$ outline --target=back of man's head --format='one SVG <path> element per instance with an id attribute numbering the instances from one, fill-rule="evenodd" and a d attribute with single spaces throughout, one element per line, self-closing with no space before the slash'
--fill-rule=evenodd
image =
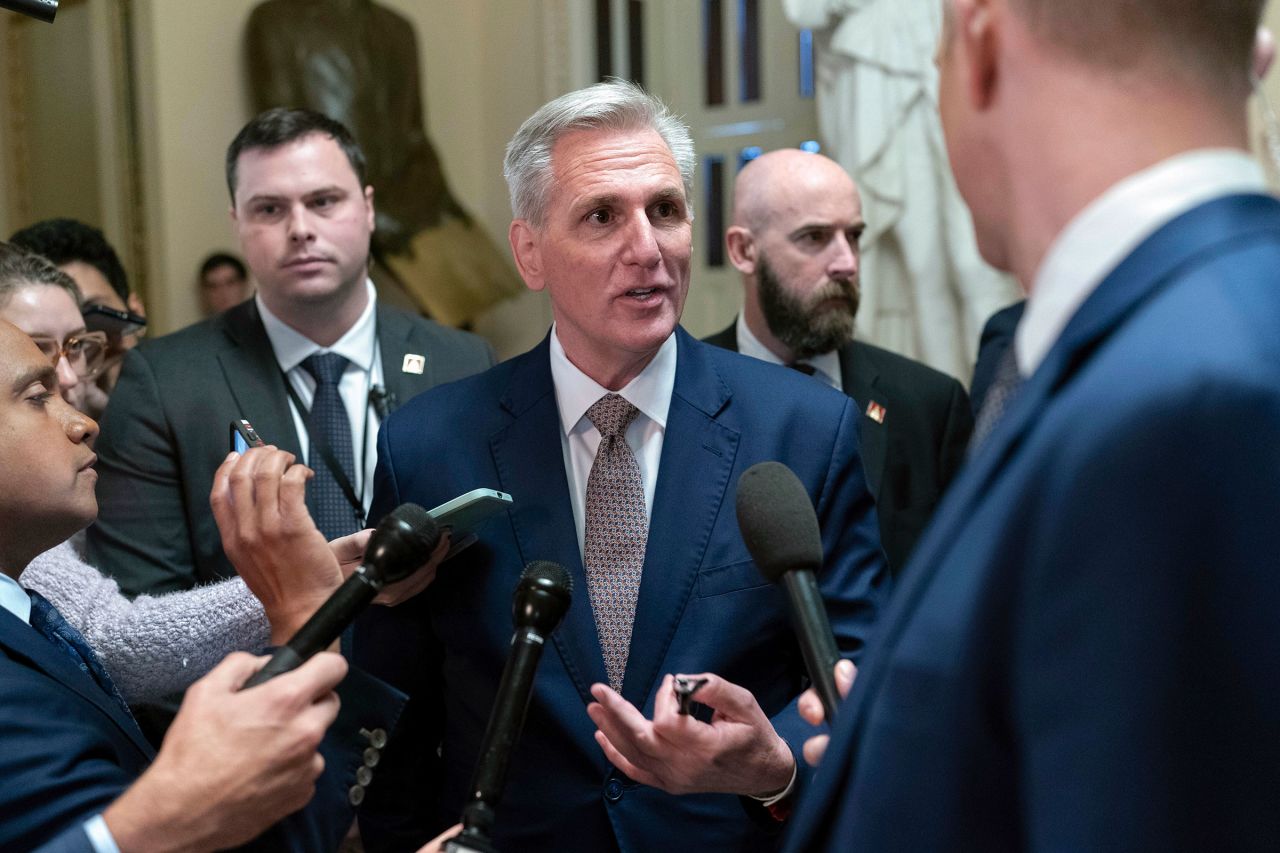
<path id="1" fill-rule="evenodd" d="M 1252 51 L 1265 0 L 1038 0 L 1008 0 L 1011 6 L 1045 46 L 1110 71 L 1145 70 L 1172 77 L 1224 98 L 1242 99 L 1249 94 Z"/>
<path id="2" fill-rule="evenodd" d="M 364 153 L 349 130 L 341 123 L 321 113 L 306 109 L 274 108 L 260 113 L 241 129 L 228 148 L 225 163 L 226 179 L 233 207 L 235 203 L 239 157 L 246 151 L 257 149 L 275 149 L 314 134 L 321 134 L 334 140 L 348 160 L 362 187 L 366 185 L 367 162 Z"/>
<path id="3" fill-rule="evenodd" d="M 693 142 L 687 126 L 658 99 L 629 81 L 611 80 L 563 95 L 544 105 L 524 122 L 507 146 L 504 167 L 514 217 L 541 227 L 553 180 L 552 149 L 561 137 L 574 131 L 654 131 L 660 135 L 671 152 L 681 176 L 689 212 L 692 217 L 692 185 L 695 163 Z"/>
<path id="4" fill-rule="evenodd" d="M 98 270 L 124 303 L 128 303 L 130 292 L 127 277 L 119 258 L 101 230 L 74 219 L 60 218 L 42 221 L 14 233 L 10 239 L 17 248 L 39 255 L 60 266 L 77 262 L 84 263 Z"/>

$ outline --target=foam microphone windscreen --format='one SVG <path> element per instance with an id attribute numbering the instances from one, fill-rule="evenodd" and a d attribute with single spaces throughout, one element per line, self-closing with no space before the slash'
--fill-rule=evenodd
<path id="1" fill-rule="evenodd" d="M 373 533 L 366 548 L 364 563 L 381 583 L 395 583 L 408 577 L 427 560 L 439 540 L 441 533 L 435 521 L 425 509 L 415 503 L 404 503 L 397 507 L 382 520 Z"/>
<path id="2" fill-rule="evenodd" d="M 573 585 L 571 576 L 562 565 L 548 561 L 533 561 L 527 565 L 520 578 L 513 599 L 513 621 L 518 626 L 532 627 L 542 632 L 550 633 L 558 625 L 570 605 Z"/>
<path id="3" fill-rule="evenodd" d="M 802 483 L 788 467 L 779 462 L 767 461 L 751 466 L 739 479 L 736 496 L 736 512 L 741 533 L 748 550 L 764 577 L 773 583 L 779 581 L 784 573 L 791 570 L 804 569 L 817 572 L 823 565 L 823 550 L 820 531 L 813 504 Z"/>

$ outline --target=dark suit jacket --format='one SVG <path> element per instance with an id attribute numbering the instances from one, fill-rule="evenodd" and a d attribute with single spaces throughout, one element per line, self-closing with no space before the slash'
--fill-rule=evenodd
<path id="1" fill-rule="evenodd" d="M 0 609 L 0 781 L 0 849 L 7 851 L 93 851 L 80 825 L 88 818 L 103 811 L 147 768 L 155 754 L 136 725 L 98 685 L 60 650 L 8 611 Z M 391 730 L 405 702 L 405 696 L 353 669 L 337 690 L 343 705 L 321 748 L 327 765 L 312 802 L 249 845 L 248 849 L 268 851 L 334 851 L 355 817 L 347 798 L 369 743 L 359 733 L 361 728 Z"/>
<path id="2" fill-rule="evenodd" d="M 902 569 L 947 487 L 962 463 L 974 424 L 964 387 L 955 379 L 911 359 L 856 340 L 838 351 L 844 392 L 854 399 L 859 412 L 859 441 L 868 484 L 875 499 L 885 554 L 895 575 Z M 703 340 L 737 352 L 736 324 Z M 883 423 L 867 415 L 867 406 L 874 401 L 886 411 Z"/>
<path id="3" fill-rule="evenodd" d="M 126 594 L 169 592 L 233 575 L 208 503 L 214 473 L 229 451 L 228 425 L 234 418 L 248 418 L 265 441 L 301 455 L 284 381 L 253 299 L 207 321 L 141 345 L 128 354 L 97 440 L 100 516 L 88 533 L 89 560 L 118 581 Z M 482 339 L 379 304 L 377 320 L 385 386 L 403 403 L 427 388 L 483 370 L 493 363 L 492 352 Z M 420 376 L 400 370 L 406 352 L 426 356 L 425 369 Z"/>
<path id="4" fill-rule="evenodd" d="M 1280 201 L 1251 194 L 1216 200 L 1182 215 L 1142 244 L 1089 297 L 946 496 L 889 608 L 844 708 L 819 775 L 796 816 L 789 848 L 796 851 L 1275 850 L 1280 831 L 1280 633 L 1277 629 L 1280 475 Z"/>
<path id="5" fill-rule="evenodd" d="M 975 419 L 994 380 L 1000 361 L 1013 343 L 1017 326 L 1025 310 L 1026 301 L 1022 300 L 996 312 L 989 317 L 982 330 L 970 388 L 970 399 Z"/>
<path id="6" fill-rule="evenodd" d="M 375 509 L 379 514 L 406 500 L 429 506 L 479 486 L 510 492 L 515 506 L 479 527 L 480 542 L 444 566 L 427 592 L 404 605 L 368 613 L 356 632 L 356 660 L 411 695 L 405 719 L 368 801 L 361 828 L 370 851 L 412 849 L 459 816 L 512 636 L 512 592 L 526 562 L 552 560 L 566 567 L 574 581 L 574 602 L 542 658 L 522 739 L 516 751 L 497 821 L 499 850 L 554 851 L 760 850 L 773 846 L 732 795 L 671 796 L 627 779 L 610 765 L 593 739 L 594 727 L 586 713 L 591 683 L 607 681 L 571 510 L 547 340 L 538 347 L 477 377 L 432 390 L 392 416 L 381 432 Z M 785 593 L 762 578 L 740 536 L 735 514 L 736 482 L 746 467 L 775 459 L 793 468 L 818 508 L 827 559 L 820 581 L 835 632 L 844 653 L 857 654 L 868 634 L 887 584 L 872 501 L 866 490 L 854 435 L 857 414 L 847 397 L 793 372 L 699 343 L 678 329 L 678 366 L 665 434 L 623 696 L 650 715 L 663 674 L 713 671 L 751 690 L 778 730 L 798 751 L 806 728 L 794 706 L 804 682 L 804 665 L 788 621 Z"/>

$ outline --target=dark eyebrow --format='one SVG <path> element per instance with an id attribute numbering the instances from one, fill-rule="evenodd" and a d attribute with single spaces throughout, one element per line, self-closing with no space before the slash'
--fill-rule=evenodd
<path id="1" fill-rule="evenodd" d="M 836 230 L 836 226 L 832 223 L 828 222 L 812 222 L 803 224 L 792 231 L 789 235 L 790 238 L 796 238 L 807 232 L 816 230 L 829 231 Z M 865 231 L 866 225 L 865 221 L 860 220 L 849 225 L 849 230 L 854 230 L 860 234 Z"/>
<path id="2" fill-rule="evenodd" d="M 12 387 L 12 394 L 17 395 L 34 383 L 39 382 L 45 385 L 50 389 L 56 388 L 56 374 L 54 366 L 47 365 L 33 366 L 20 373 L 14 381 Z"/>
<path id="3" fill-rule="evenodd" d="M 669 187 L 658 192 L 653 198 L 652 203 L 661 202 L 672 202 L 685 203 L 685 198 L 684 193 L 680 188 Z"/>

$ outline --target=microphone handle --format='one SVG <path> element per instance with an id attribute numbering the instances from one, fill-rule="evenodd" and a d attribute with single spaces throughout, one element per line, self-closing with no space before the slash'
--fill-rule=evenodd
<path id="1" fill-rule="evenodd" d="M 266 665 L 249 679 L 242 690 L 256 686 L 279 675 L 297 668 L 317 653 L 332 644 L 377 595 L 380 588 L 367 578 L 364 572 L 358 571 L 346 580 L 321 606 L 287 643 L 276 650 Z"/>
<path id="2" fill-rule="evenodd" d="M 505 666 L 477 762 L 471 786 L 472 796 L 463 813 L 463 825 L 487 838 L 493 823 L 494 810 L 501 797 L 513 750 L 519 739 L 525 721 L 535 675 L 545 640 L 539 632 L 529 627 L 519 627 L 513 637 L 512 648 Z"/>
<path id="3" fill-rule="evenodd" d="M 834 668 L 840 657 L 814 573 L 806 568 L 784 572 L 783 579 L 791 604 L 797 636 L 808 673 L 823 706 L 827 725 L 834 725 L 836 712 L 841 700 L 835 684 Z"/>

